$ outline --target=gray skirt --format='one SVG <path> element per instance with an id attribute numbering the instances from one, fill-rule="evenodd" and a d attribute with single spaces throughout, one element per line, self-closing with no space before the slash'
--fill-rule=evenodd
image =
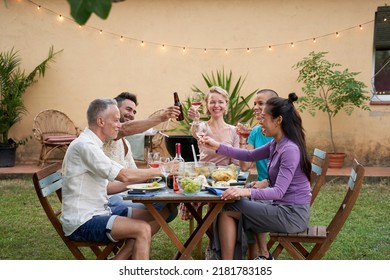
<path id="1" fill-rule="evenodd" d="M 266 232 L 276 232 L 295 233 L 304 231 L 307 228 L 310 216 L 310 205 L 296 205 L 276 204 L 269 201 L 254 201 L 244 198 L 242 198 L 234 203 L 225 205 L 224 211 L 239 211 L 242 215 L 244 231 L 257 233 Z"/>

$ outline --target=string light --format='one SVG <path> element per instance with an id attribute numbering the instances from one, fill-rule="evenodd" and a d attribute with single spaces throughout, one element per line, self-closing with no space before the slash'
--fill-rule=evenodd
<path id="1" fill-rule="evenodd" d="M 344 29 L 334 33 L 330 33 L 312 38 L 313 39 L 308 39 L 296 40 L 295 42 L 304 42 L 310 40 L 314 43 L 316 43 L 316 38 L 320 38 L 327 37 L 334 34 L 338 37 L 340 36 L 340 32 L 346 31 L 354 28 L 358 28 L 363 31 L 363 26 L 374 22 L 374 20 L 370 20 L 370 21 L 351 27 Z M 26 1 L 35 6 L 37 10 L 44 10 L 53 14 L 57 15 L 60 20 L 64 20 L 65 19 L 77 24 L 74 19 L 62 15 L 50 9 L 37 4 L 30 0 Z M 156 42 L 145 42 L 155 45 L 161 45 L 163 50 L 167 46 L 173 48 L 182 48 L 183 53 L 188 49 L 203 50 L 204 53 L 207 53 L 207 48 L 189 47 L 183 47 L 176 45 L 167 45 Z M 277 47 L 285 45 L 290 44 L 291 47 L 294 47 L 294 42 L 284 43 L 273 45 L 257 46 L 253 47 L 256 49 L 261 48 L 268 48 L 269 51 L 271 51 L 273 47 Z M 124 40 L 125 36 L 118 34 L 112 32 L 106 31 L 107 34 L 114 36 L 119 37 L 121 41 Z M 138 42 L 143 46 L 144 46 L 145 41 L 136 38 L 126 37 L 126 39 Z M 101 35 L 104 30 L 88 25 L 83 25 L 87 28 L 98 30 Z M 233 48 L 233 50 L 245 50 L 249 53 L 251 50 L 247 47 L 243 48 L 239 47 L 237 48 Z M 228 52 L 228 48 L 212 48 L 212 50 L 225 50 L 226 55 Z M 383 17 L 383 22 L 387 22 L 387 17 Z M 78 25 L 80 29 L 83 26 Z"/>

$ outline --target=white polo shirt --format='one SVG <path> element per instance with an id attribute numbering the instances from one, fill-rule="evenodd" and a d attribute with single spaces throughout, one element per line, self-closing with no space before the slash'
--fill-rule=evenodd
<path id="1" fill-rule="evenodd" d="M 77 228 L 96 215 L 110 215 L 110 210 L 107 205 L 108 201 L 107 190 L 108 181 L 114 181 L 123 166 L 107 157 L 103 151 L 103 143 L 97 135 L 87 128 L 83 133 L 71 143 L 65 155 L 62 168 L 63 173 L 62 202 L 62 211 L 61 222 L 66 236 L 72 234 Z"/>

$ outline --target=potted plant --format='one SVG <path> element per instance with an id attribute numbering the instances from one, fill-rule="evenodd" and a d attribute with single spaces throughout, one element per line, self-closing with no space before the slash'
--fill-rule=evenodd
<path id="1" fill-rule="evenodd" d="M 296 70 L 299 70 L 297 81 L 303 83 L 302 91 L 305 95 L 298 100 L 299 108 L 300 112 L 307 110 L 314 117 L 317 110 L 321 111 L 327 114 L 329 127 L 330 144 L 332 149 L 329 155 L 330 161 L 329 168 L 341 168 L 345 157 L 345 153 L 341 153 L 336 147 L 334 139 L 333 125 L 332 120 L 340 111 L 344 111 L 350 116 L 356 107 L 365 110 L 371 110 L 366 103 L 369 99 L 365 94 L 366 85 L 355 78 L 359 73 L 357 72 L 351 72 L 347 69 L 341 71 L 336 69 L 340 64 L 336 63 L 332 63 L 325 59 L 326 52 L 312 52 L 292 67 Z M 340 159 L 336 163 L 332 161 L 333 155 Z"/>
<path id="2" fill-rule="evenodd" d="M 223 88 L 228 92 L 229 96 L 228 113 L 225 117 L 225 121 L 230 124 L 235 125 L 239 122 L 247 122 L 252 124 L 254 120 L 253 111 L 249 104 L 250 100 L 256 92 L 256 90 L 250 93 L 245 97 L 241 95 L 241 89 L 246 79 L 239 76 L 238 80 L 234 84 L 232 70 L 226 75 L 224 69 L 210 74 L 202 74 L 204 82 L 205 82 L 207 87 L 206 91 L 213 86 L 219 86 Z M 172 125 L 174 127 L 170 130 L 170 134 L 175 133 L 179 133 L 179 135 L 170 135 L 170 137 L 165 139 L 167 150 L 173 157 L 175 152 L 175 143 L 179 142 L 186 147 L 182 151 L 182 155 L 186 161 L 193 158 L 191 148 L 192 143 L 195 147 L 197 155 L 198 153 L 197 141 L 192 136 L 190 130 L 192 120 L 188 118 L 187 112 L 191 105 L 191 97 L 186 97 L 182 102 L 184 120 L 179 122 L 175 121 Z M 198 92 L 205 98 L 205 93 L 198 86 L 194 86 L 190 89 L 194 92 Z M 209 118 L 204 114 L 205 110 L 204 105 L 200 110 L 201 116 L 202 114 L 201 120 L 206 120 Z"/>
<path id="3" fill-rule="evenodd" d="M 23 114 L 27 112 L 26 108 L 23 102 L 23 94 L 30 85 L 37 81 L 36 76 L 43 77 L 49 62 L 54 61 L 54 57 L 61 51 L 55 53 L 52 46 L 49 51 L 48 57 L 42 62 L 30 73 L 26 75 L 25 70 L 20 70 L 21 59 L 16 50 L 15 52 L 14 48 L 7 52 L 0 52 L 0 167 L 15 165 L 15 154 L 17 146 L 25 144 L 30 137 L 27 137 L 21 140 L 17 140 L 9 138 L 9 131 L 14 124 L 21 120 Z"/>

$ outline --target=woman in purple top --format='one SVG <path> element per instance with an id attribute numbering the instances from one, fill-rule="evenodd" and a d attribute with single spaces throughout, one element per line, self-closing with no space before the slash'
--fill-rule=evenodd
<path id="1" fill-rule="evenodd" d="M 307 152 L 304 131 L 301 118 L 292 103 L 298 99 L 295 93 L 290 93 L 288 99 L 275 97 L 268 100 L 263 110 L 261 122 L 264 135 L 275 138 L 272 141 L 254 150 L 248 150 L 229 147 L 219 143 L 209 137 L 204 137 L 200 144 L 215 150 L 220 154 L 245 161 L 254 161 L 268 158 L 269 188 L 242 188 L 230 187 L 220 197 L 226 200 L 242 198 L 232 204 L 228 204 L 219 216 L 218 223 L 222 259 L 233 259 L 236 238 L 238 221 L 242 218 L 245 231 L 257 233 L 268 232 L 278 232 L 295 233 L 305 230 L 309 222 L 311 193 L 310 182 L 311 163 Z M 263 258 L 272 259 L 268 251 Z"/>

